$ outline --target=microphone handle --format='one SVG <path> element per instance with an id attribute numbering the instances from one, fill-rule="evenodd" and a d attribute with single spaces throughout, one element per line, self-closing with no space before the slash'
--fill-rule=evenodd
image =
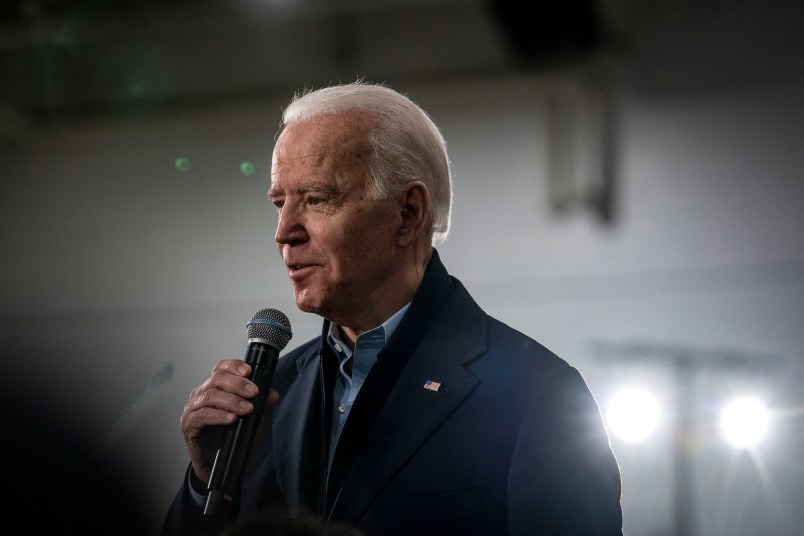
<path id="1" fill-rule="evenodd" d="M 279 350 L 259 339 L 249 342 L 244 360 L 253 368 L 249 379 L 257 385 L 260 393 L 251 401 L 255 408 L 249 415 L 238 418 L 237 422 L 226 428 L 216 456 L 208 486 L 208 494 L 204 511 L 205 516 L 219 517 L 227 515 L 239 489 L 247 460 L 254 442 L 259 423 L 263 415 L 268 393 L 277 363 Z"/>

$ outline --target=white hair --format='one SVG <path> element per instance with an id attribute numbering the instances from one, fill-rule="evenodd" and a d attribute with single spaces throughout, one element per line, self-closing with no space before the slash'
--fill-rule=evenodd
<path id="1" fill-rule="evenodd" d="M 430 191 L 430 214 L 432 222 L 432 244 L 437 245 L 447 238 L 450 226 L 452 202 L 452 176 L 444 138 L 427 113 L 407 97 L 383 85 L 358 82 L 331 86 L 296 94 L 283 112 L 281 128 L 293 123 L 324 115 L 351 112 L 365 113 L 372 121 L 369 137 L 372 152 L 368 171 L 367 194 L 373 199 L 385 199 L 397 196 L 408 182 L 420 179 Z"/>

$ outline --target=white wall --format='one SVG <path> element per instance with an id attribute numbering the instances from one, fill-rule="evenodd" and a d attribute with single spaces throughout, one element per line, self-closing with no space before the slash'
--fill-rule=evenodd
<path id="1" fill-rule="evenodd" d="M 803 402 L 796 386 L 804 374 L 804 240 L 803 113 L 796 76 L 788 84 L 673 94 L 642 93 L 623 86 L 617 142 L 618 214 L 612 226 L 602 226 L 589 211 L 555 216 L 548 207 L 545 79 L 532 76 L 399 86 L 428 110 L 444 131 L 454 166 L 456 186 L 452 237 L 439 249 L 447 265 L 489 312 L 537 339 L 582 370 L 602 404 L 614 385 L 630 376 L 633 367 L 620 360 L 630 343 L 648 348 L 639 364 L 659 394 L 670 387 L 663 348 L 705 359 L 708 352 L 725 352 L 781 362 L 764 377 L 753 372 L 746 381 L 737 369 L 708 369 L 696 380 L 704 392 L 695 403 L 703 416 L 730 387 L 756 381 L 781 411 L 776 441 L 756 458 L 732 456 L 704 430 L 695 439 L 697 521 L 701 534 L 789 534 L 802 523 L 801 417 L 791 410 Z M 272 241 L 275 213 L 265 198 L 270 154 L 281 106 L 289 95 L 210 108 L 168 112 L 145 118 L 77 121 L 31 129 L 4 140 L 0 157 L 0 258 L 0 329 L 4 350 L 4 376 L 27 386 L 35 396 L 58 401 L 72 420 L 133 469 L 132 478 L 146 491 L 156 527 L 179 485 L 187 460 L 177 423 L 187 396 L 220 357 L 240 357 L 245 348 L 245 323 L 258 308 L 274 307 L 288 314 L 295 333 L 288 350 L 317 333 L 320 322 L 297 311 Z M 630 534 L 669 534 L 673 527 L 673 473 L 667 446 L 644 450 L 614 441 L 623 468 L 626 527 Z M 179 173 L 173 165 L 177 156 L 191 159 L 191 170 Z M 256 164 L 256 174 L 247 177 L 238 170 L 242 160 Z"/>

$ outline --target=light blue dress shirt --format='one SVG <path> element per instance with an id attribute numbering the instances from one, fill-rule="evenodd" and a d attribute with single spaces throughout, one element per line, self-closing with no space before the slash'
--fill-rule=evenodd
<path id="1" fill-rule="evenodd" d="M 376 361 L 379 353 L 390 338 L 410 305 L 409 303 L 376 328 L 363 333 L 356 339 L 354 352 L 339 337 L 339 330 L 335 324 L 331 324 L 327 340 L 339 360 L 339 369 L 333 389 L 333 417 L 329 453 L 329 466 L 331 462 L 340 433 L 347 419 L 352 406 L 369 372 Z M 352 359 L 352 371 L 351 376 L 346 372 L 345 367 Z"/>

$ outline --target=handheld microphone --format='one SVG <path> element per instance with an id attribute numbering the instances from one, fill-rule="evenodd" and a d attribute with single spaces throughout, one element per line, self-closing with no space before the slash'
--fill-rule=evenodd
<path id="1" fill-rule="evenodd" d="M 227 514 L 239 490 L 246 462 L 254 442 L 259 423 L 264 411 L 270 385 L 277 363 L 279 353 L 287 344 L 292 336 L 289 320 L 283 312 L 273 309 L 262 309 L 256 313 L 247 324 L 248 342 L 245 359 L 252 369 L 249 379 L 257 385 L 260 393 L 251 401 L 255 409 L 248 415 L 239 417 L 237 421 L 225 429 L 220 446 L 217 452 L 208 486 L 208 494 L 204 511 L 204 516 L 223 516 Z"/>

